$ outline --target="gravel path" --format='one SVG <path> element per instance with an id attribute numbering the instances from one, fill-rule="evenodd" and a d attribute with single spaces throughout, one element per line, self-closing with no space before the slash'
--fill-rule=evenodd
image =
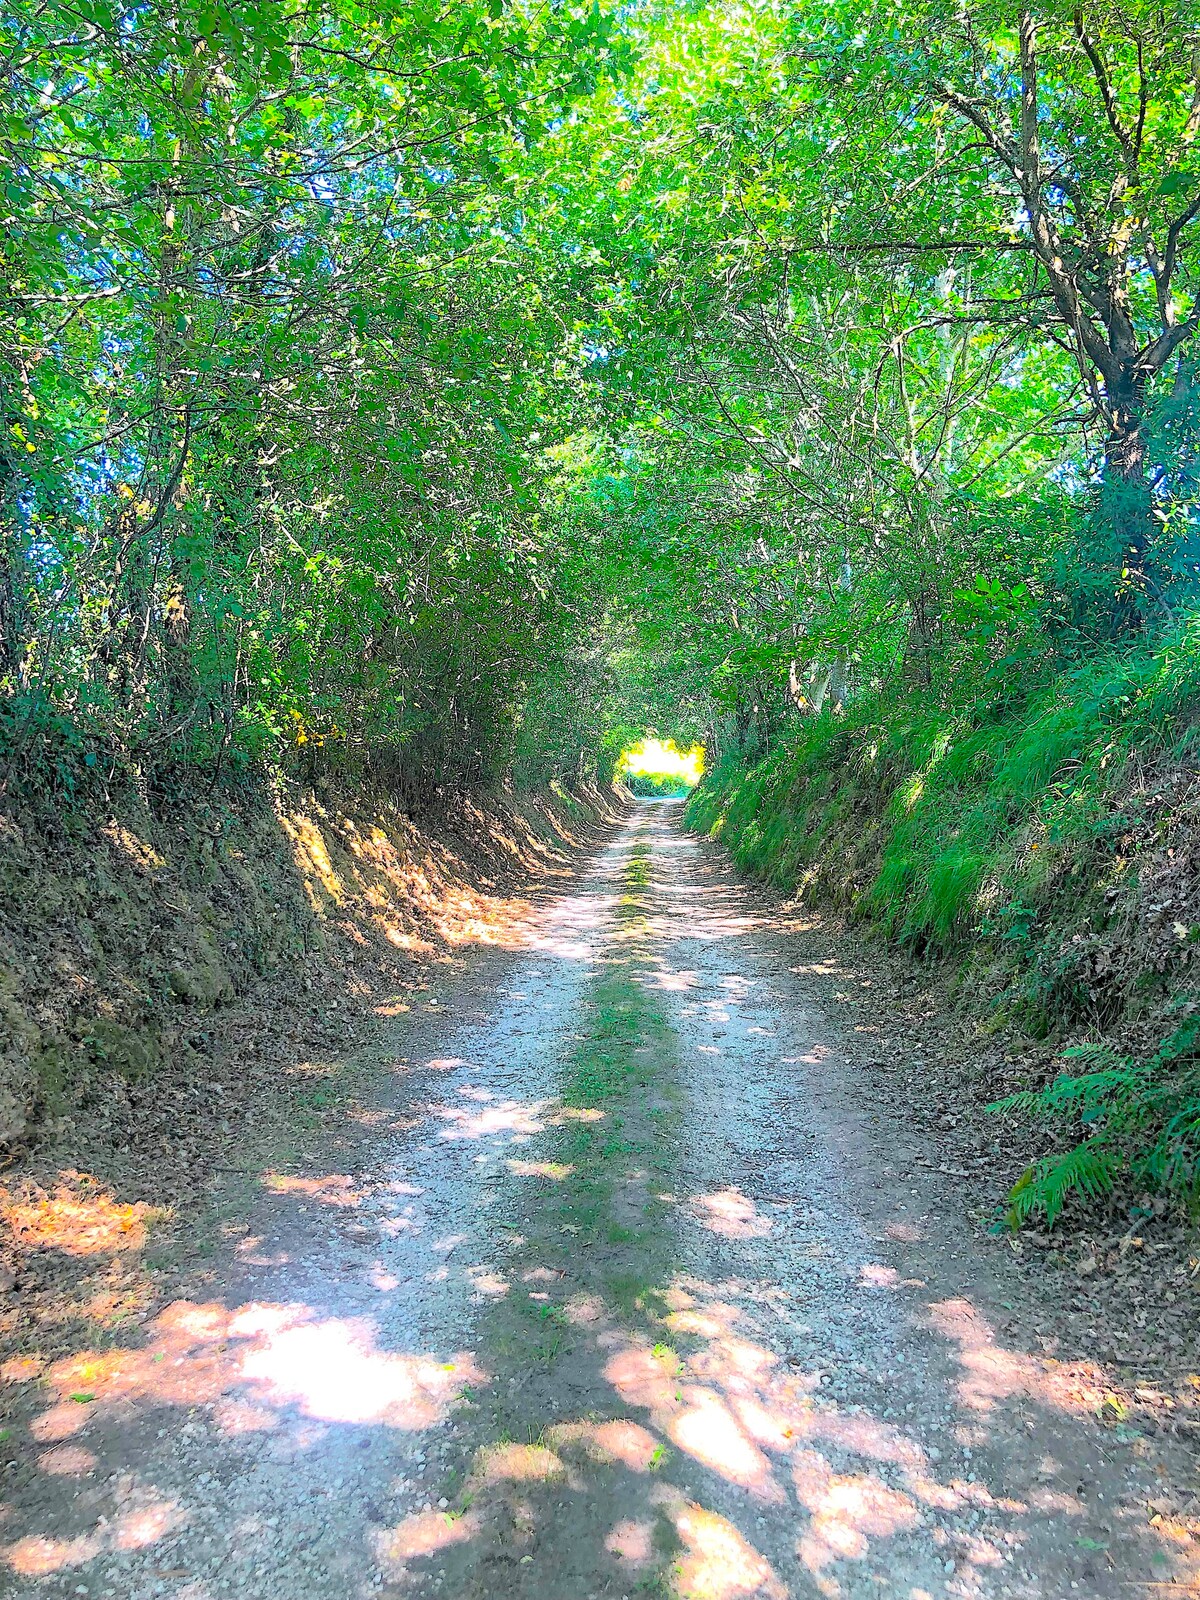
<path id="1" fill-rule="evenodd" d="M 353 1162 L 265 1181 L 208 1302 L 172 1304 L 144 1329 L 144 1343 L 64 1363 L 41 1384 L 3 1501 L 0 1540 L 13 1596 L 196 1600 L 321 1600 L 362 1596 L 695 1597 L 1086 1597 L 1167 1593 L 1178 1559 L 1146 1522 L 1155 1463 L 1094 1416 L 1104 1397 L 1095 1374 L 1008 1348 L 993 1332 L 1006 1289 L 917 1158 L 923 1131 L 892 1119 L 828 1013 L 753 891 L 736 883 L 717 853 L 678 832 L 676 806 L 645 803 L 570 894 L 543 909 L 529 955 L 480 957 L 443 1008 L 407 1022 L 376 1105 L 356 1124 Z"/>

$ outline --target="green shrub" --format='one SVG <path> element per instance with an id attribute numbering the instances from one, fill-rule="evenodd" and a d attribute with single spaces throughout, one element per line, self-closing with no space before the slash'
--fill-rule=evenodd
<path id="1" fill-rule="evenodd" d="M 621 773 L 621 780 L 633 795 L 645 798 L 684 798 L 691 792 L 689 785 L 674 775 L 644 772 L 642 773 Z"/>
<path id="2" fill-rule="evenodd" d="M 1072 1194 L 1092 1203 L 1108 1196 L 1123 1181 L 1142 1190 L 1165 1191 L 1182 1197 L 1194 1214 L 1200 1201 L 1200 1019 L 1190 1017 L 1145 1061 L 1119 1055 L 1103 1044 L 1084 1045 L 1065 1051 L 1066 1056 L 1090 1068 L 1077 1074 L 1062 1074 L 1041 1091 L 1024 1091 L 994 1103 L 990 1111 L 1022 1113 L 1086 1135 L 1064 1152 L 1047 1155 L 1028 1167 L 1009 1195 L 1008 1221 L 1014 1227 L 1039 1214 L 1052 1226 Z"/>

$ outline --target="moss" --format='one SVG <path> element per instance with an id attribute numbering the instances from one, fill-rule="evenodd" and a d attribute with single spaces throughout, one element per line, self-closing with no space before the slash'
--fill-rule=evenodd
<path id="1" fill-rule="evenodd" d="M 142 1080 L 161 1064 L 163 1057 L 162 1040 L 157 1028 L 152 1024 L 137 1028 L 126 1026 L 106 1016 L 95 1020 L 83 1043 L 92 1061 L 101 1068 L 115 1072 L 132 1083 Z"/>

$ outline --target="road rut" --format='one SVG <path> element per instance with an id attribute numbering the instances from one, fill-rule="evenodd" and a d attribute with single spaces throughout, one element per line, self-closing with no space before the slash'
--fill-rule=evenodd
<path id="1" fill-rule="evenodd" d="M 14 1596 L 197 1600 L 324 1600 L 335 1596 L 604 1597 L 1065 1597 L 1164 1593 L 1173 1561 L 1145 1521 L 1151 1463 L 1096 1423 L 1097 1374 L 1007 1347 L 994 1330 L 1003 1287 L 955 1207 L 916 1166 L 922 1131 L 892 1117 L 826 1000 L 755 890 L 737 882 L 718 853 L 681 832 L 677 805 L 644 803 L 567 894 L 542 907 L 525 954 L 483 959 L 441 1009 L 405 1022 L 394 1069 L 357 1125 L 354 1162 L 265 1179 L 210 1300 L 172 1304 L 144 1329 L 144 1343 L 71 1361 L 44 1381 L 4 1498 L 0 1538 Z"/>

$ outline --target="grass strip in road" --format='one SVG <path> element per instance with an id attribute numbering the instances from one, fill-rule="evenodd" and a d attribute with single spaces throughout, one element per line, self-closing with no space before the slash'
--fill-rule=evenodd
<path id="1" fill-rule="evenodd" d="M 493 1265 L 497 1291 L 478 1325 L 477 1352 L 492 1381 L 457 1416 L 467 1451 L 448 1491 L 457 1504 L 447 1515 L 472 1518 L 479 1535 L 440 1553 L 439 1564 L 465 1600 L 479 1600 L 500 1588 L 515 1595 L 560 1593 L 569 1570 L 585 1594 L 612 1577 L 614 1561 L 606 1540 L 635 1512 L 652 1527 L 652 1549 L 640 1571 L 623 1579 L 623 1592 L 666 1596 L 678 1541 L 671 1521 L 647 1500 L 647 1477 L 666 1467 L 673 1451 L 661 1442 L 639 1471 L 616 1459 L 605 1466 L 568 1441 L 620 1418 L 641 1423 L 617 1393 L 607 1371 L 614 1350 L 642 1346 L 669 1361 L 674 1353 L 661 1342 L 666 1290 L 678 1266 L 669 1199 L 682 1106 L 679 1041 L 654 987 L 646 899 L 650 883 L 649 849 L 635 846 L 626 866 L 613 929 L 581 1006 L 574 1037 L 562 1066 L 559 1097 L 545 1132 L 523 1146 L 509 1166 L 518 1189 L 506 1213 L 509 1242 Z M 569 1473 L 559 1449 L 575 1452 Z"/>

